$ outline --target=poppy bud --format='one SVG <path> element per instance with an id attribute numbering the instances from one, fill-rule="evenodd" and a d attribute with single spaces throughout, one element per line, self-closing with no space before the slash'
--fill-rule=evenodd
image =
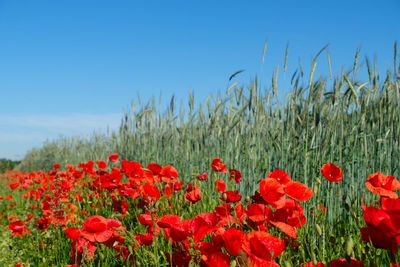
<path id="1" fill-rule="evenodd" d="M 313 190 L 314 194 L 317 194 L 318 192 L 318 185 L 314 185 Z"/>
<path id="2" fill-rule="evenodd" d="M 322 184 L 321 180 L 317 177 L 316 176 L 315 180 L 318 184 Z"/>
<path id="3" fill-rule="evenodd" d="M 336 244 L 336 238 L 334 236 L 330 236 L 329 240 L 333 246 L 334 245 Z"/>
<path id="4" fill-rule="evenodd" d="M 320 226 L 316 223 L 315 226 L 317 232 L 321 237 L 322 233 L 322 230 Z"/>
<path id="5" fill-rule="evenodd" d="M 346 252 L 347 256 L 351 257 L 353 252 L 354 243 L 352 238 L 350 237 L 352 236 L 350 236 L 346 243 Z"/>
<path id="6" fill-rule="evenodd" d="M 232 262 L 231 260 L 230 267 L 236 267 L 237 263 L 236 264 L 236 260 L 233 260 Z"/>
<path id="7" fill-rule="evenodd" d="M 226 201 L 227 199 L 227 194 L 225 192 L 223 195 L 223 200 Z"/>
<path id="8" fill-rule="evenodd" d="M 284 266 L 287 267 L 292 267 L 292 264 L 288 261 L 284 261 Z"/>
<path id="9" fill-rule="evenodd" d="M 250 197 L 248 196 L 246 196 L 245 200 L 246 202 L 250 202 Z"/>

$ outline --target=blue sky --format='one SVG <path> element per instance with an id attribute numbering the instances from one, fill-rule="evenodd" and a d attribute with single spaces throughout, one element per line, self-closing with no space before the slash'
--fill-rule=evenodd
<path id="1" fill-rule="evenodd" d="M 165 101 L 174 94 L 180 100 L 186 101 L 189 89 L 193 91 L 197 99 L 204 99 L 210 93 L 227 89 L 229 76 L 239 69 L 247 70 L 235 79 L 245 85 L 258 74 L 264 86 L 269 86 L 272 73 L 278 64 L 283 65 L 285 47 L 289 41 L 288 72 L 287 77 L 281 71 L 279 84 L 283 85 L 297 65 L 299 58 L 306 68 L 311 59 L 324 45 L 329 44 L 334 73 L 338 73 L 343 65 L 350 67 L 357 47 L 361 47 L 361 56 L 377 56 L 379 69 L 383 73 L 388 67 L 392 67 L 394 41 L 400 40 L 400 0 L 377 1 L 206 1 L 89 1 L 53 1 L 28 1 L 0 0 L 0 157 L 21 159 L 29 148 L 40 146 L 44 140 L 55 138 L 60 135 L 88 135 L 94 130 L 114 129 L 118 127 L 124 109 L 129 107 L 132 99 L 137 99 L 138 92 L 145 99 L 161 95 Z M 268 47 L 264 65 L 260 64 L 265 37 L 268 37 Z M 328 76 L 326 59 L 322 58 L 320 65 L 320 75 Z M 286 94 L 287 88 L 280 87 L 280 95 Z"/>

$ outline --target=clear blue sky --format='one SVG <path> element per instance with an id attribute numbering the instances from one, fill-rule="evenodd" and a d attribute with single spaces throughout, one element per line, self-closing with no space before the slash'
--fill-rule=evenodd
<path id="1" fill-rule="evenodd" d="M 189 88 L 193 91 L 197 99 L 204 99 L 209 93 L 227 89 L 229 75 L 240 69 L 247 69 L 236 79 L 245 85 L 257 74 L 267 87 L 276 64 L 283 65 L 285 45 L 289 41 L 289 76 L 300 58 L 305 66 L 324 45 L 329 44 L 334 72 L 338 73 L 343 65 L 351 66 L 356 49 L 361 45 L 361 55 L 377 56 L 381 73 L 392 66 L 394 41 L 400 40 L 400 0 L 376 1 L 205 1 L 104 1 L 98 0 L 30 1 L 0 0 L 0 157 L 22 158 L 28 149 L 39 146 L 47 138 L 51 139 L 61 135 L 87 134 L 94 130 L 118 127 L 123 110 L 129 107 L 132 99 L 136 99 L 137 93 L 146 99 L 161 94 L 165 100 L 173 94 L 179 99 L 186 100 Z M 265 37 L 269 40 L 264 64 L 261 68 L 261 58 Z M 326 68 L 322 65 L 320 74 L 328 76 Z M 280 94 L 285 94 L 285 88 L 281 88 Z M 279 77 L 285 78 L 282 71 Z"/>

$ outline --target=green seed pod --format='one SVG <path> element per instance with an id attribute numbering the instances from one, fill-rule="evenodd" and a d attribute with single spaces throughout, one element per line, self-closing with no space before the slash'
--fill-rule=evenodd
<path id="1" fill-rule="evenodd" d="M 354 247 L 354 243 L 352 237 L 350 236 L 346 243 L 346 255 L 350 257 L 352 256 L 353 251 Z"/>
<path id="2" fill-rule="evenodd" d="M 322 234 L 322 230 L 320 226 L 316 223 L 315 226 L 316 230 L 320 237 Z"/>
<path id="3" fill-rule="evenodd" d="M 318 185 L 314 185 L 313 190 L 314 194 L 317 194 L 318 192 Z"/>

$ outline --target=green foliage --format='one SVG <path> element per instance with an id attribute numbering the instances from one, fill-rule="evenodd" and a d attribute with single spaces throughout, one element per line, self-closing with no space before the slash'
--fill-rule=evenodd
<path id="1" fill-rule="evenodd" d="M 15 161 L 7 159 L 0 159 L 0 173 L 4 173 L 15 168 L 17 165 L 21 163 L 21 161 Z"/>

